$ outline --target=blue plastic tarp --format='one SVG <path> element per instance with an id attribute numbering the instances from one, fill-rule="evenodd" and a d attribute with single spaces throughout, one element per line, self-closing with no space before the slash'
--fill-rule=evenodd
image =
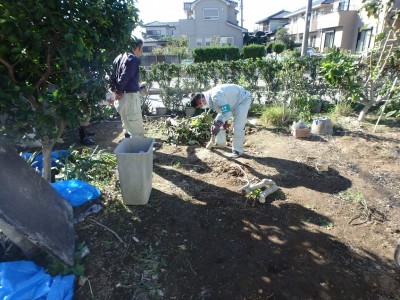
<path id="1" fill-rule="evenodd" d="M 53 277 L 46 273 L 43 268 L 30 261 L 17 261 L 13 262 L 6 262 L 0 263 L 0 299 L 15 300 L 27 299 L 32 300 L 69 300 L 73 298 L 74 279 L 76 275 L 70 275 L 64 276 L 58 275 Z"/>
<path id="2" fill-rule="evenodd" d="M 81 205 L 100 196 L 100 190 L 96 187 L 85 182 L 80 180 L 62 180 L 64 181 L 59 181 L 51 184 L 56 191 L 71 204 L 72 207 L 80 206 Z"/>
<path id="3" fill-rule="evenodd" d="M 57 150 L 59 151 L 55 151 L 51 152 L 51 166 L 53 167 L 58 166 L 56 167 L 61 167 L 60 161 L 65 161 L 68 156 L 70 153 L 66 150 Z M 43 156 L 44 155 L 40 154 L 36 156 L 35 156 L 31 163 L 31 166 L 36 169 L 36 167 L 39 171 L 41 175 L 42 172 L 43 164 Z M 29 160 L 33 154 L 28 152 L 26 153 L 22 153 L 21 155 L 25 160 Z"/>

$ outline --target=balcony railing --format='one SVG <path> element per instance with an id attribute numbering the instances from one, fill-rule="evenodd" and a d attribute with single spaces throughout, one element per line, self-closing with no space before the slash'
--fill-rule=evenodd
<path id="1" fill-rule="evenodd" d="M 340 8 L 333 9 L 329 9 L 318 11 L 317 16 L 329 14 L 334 13 L 346 11 L 357 11 L 358 9 L 358 7 L 354 5 L 350 6 L 349 5 L 348 9 L 343 9 L 339 7 Z M 314 14 L 313 15 L 314 17 Z"/>

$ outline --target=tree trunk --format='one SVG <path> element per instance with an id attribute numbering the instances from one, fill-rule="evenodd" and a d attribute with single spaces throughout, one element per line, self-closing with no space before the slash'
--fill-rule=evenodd
<path id="1" fill-rule="evenodd" d="M 370 108 L 373 106 L 374 102 L 375 101 L 370 101 L 366 103 L 364 107 L 359 114 L 358 119 L 359 122 L 363 122 L 364 121 L 367 114 Z"/>
<path id="2" fill-rule="evenodd" d="M 54 145 L 54 141 L 52 144 L 51 139 L 47 138 L 49 137 L 45 137 L 41 139 L 42 145 L 43 164 L 42 171 L 42 176 L 46 181 L 50 182 L 51 180 L 51 155 L 52 149 Z"/>
<path id="3" fill-rule="evenodd" d="M 53 147 L 58 139 L 60 138 L 65 129 L 66 125 L 66 124 L 65 120 L 60 119 L 57 123 L 57 130 L 58 128 L 57 134 L 55 138 L 51 138 L 44 134 L 41 135 L 42 151 L 43 159 L 42 176 L 46 181 L 50 182 L 51 180 L 51 154 Z M 40 131 L 45 133 L 45 130 Z"/>
<path id="4" fill-rule="evenodd" d="M 375 83 L 370 79 L 368 79 L 366 85 L 366 91 L 367 96 L 362 103 L 366 105 L 364 107 L 359 114 L 358 119 L 359 122 L 363 122 L 364 121 L 369 110 L 373 105 L 375 102 L 374 94 L 375 88 Z"/>

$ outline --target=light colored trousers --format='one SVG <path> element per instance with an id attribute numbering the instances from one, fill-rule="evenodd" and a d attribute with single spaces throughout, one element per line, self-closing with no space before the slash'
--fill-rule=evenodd
<path id="1" fill-rule="evenodd" d="M 116 111 L 117 110 L 121 117 L 123 129 L 132 136 L 143 137 L 144 133 L 143 121 L 141 109 L 141 97 L 139 93 L 124 93 L 123 97 L 119 100 L 115 102 Z"/>
<path id="2" fill-rule="evenodd" d="M 250 93 L 246 99 L 241 101 L 236 108 L 234 115 L 233 128 L 233 132 L 232 151 L 238 151 L 241 155 L 244 151 L 243 146 L 245 139 L 245 126 L 247 121 L 247 117 L 248 111 L 252 102 L 251 94 Z"/>

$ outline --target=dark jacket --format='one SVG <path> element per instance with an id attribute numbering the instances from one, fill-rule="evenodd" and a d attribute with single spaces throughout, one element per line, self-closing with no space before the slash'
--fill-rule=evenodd
<path id="1" fill-rule="evenodd" d="M 125 53 L 121 54 L 115 58 L 114 63 L 116 75 L 116 92 L 120 93 L 127 92 L 139 92 L 139 68 L 140 62 L 139 58 L 132 53 Z"/>

